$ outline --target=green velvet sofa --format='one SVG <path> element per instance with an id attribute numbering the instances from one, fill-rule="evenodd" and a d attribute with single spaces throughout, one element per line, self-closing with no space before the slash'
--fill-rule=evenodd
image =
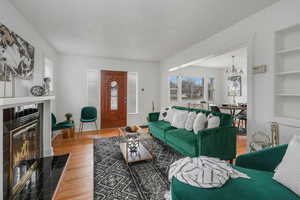
<path id="1" fill-rule="evenodd" d="M 274 172 L 274 170 L 281 161 L 287 148 L 287 145 L 283 145 L 242 155 L 237 158 L 234 168 L 248 175 L 252 179 L 237 178 L 239 179 L 230 179 L 222 188 L 205 189 L 194 187 L 183 183 L 174 178 L 172 180 L 171 186 L 172 196 L 172 200 L 236 200 L 234 199 L 241 200 L 300 200 L 300 197 L 279 183 L 272 179 Z"/>
<path id="2" fill-rule="evenodd" d="M 153 136 L 167 144 L 183 155 L 190 157 L 196 157 L 202 155 L 204 156 L 217 157 L 224 160 L 233 160 L 236 156 L 236 133 L 237 129 L 233 125 L 233 119 L 231 115 L 227 114 L 198 109 L 191 109 L 183 107 L 174 106 L 173 108 L 175 109 L 193 111 L 198 112 L 196 113 L 202 112 L 208 115 L 211 113 L 216 116 L 220 117 L 220 127 L 216 128 L 201 130 L 197 135 L 192 131 L 188 131 L 184 129 L 179 129 L 172 127 L 170 123 L 165 121 L 159 121 L 159 112 L 149 113 L 148 119 L 150 132 Z"/>

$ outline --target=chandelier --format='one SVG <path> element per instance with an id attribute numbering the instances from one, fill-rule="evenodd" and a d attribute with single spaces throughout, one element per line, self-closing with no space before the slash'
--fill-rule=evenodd
<path id="1" fill-rule="evenodd" d="M 231 68 L 227 68 L 225 72 L 227 74 L 229 74 L 233 76 L 242 75 L 244 73 L 242 69 L 238 69 L 234 64 L 234 62 L 235 56 L 232 56 L 232 66 Z"/>

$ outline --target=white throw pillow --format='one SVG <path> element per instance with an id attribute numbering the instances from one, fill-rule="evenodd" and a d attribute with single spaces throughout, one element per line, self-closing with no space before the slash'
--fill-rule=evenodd
<path id="1" fill-rule="evenodd" d="M 195 120 L 193 125 L 193 129 L 195 134 L 198 134 L 198 130 L 199 132 L 200 130 L 205 129 L 205 125 L 207 121 L 206 115 L 203 113 L 198 113 Z"/>
<path id="2" fill-rule="evenodd" d="M 185 124 L 185 129 L 189 131 L 193 130 L 193 125 L 197 115 L 196 112 L 191 112 L 187 114 L 189 115 L 188 116 Z"/>
<path id="3" fill-rule="evenodd" d="M 185 128 L 185 124 L 188 116 L 188 111 L 176 111 L 174 115 L 173 120 L 171 124 L 174 127 L 183 129 L 181 128 Z"/>
<path id="4" fill-rule="evenodd" d="M 220 123 L 220 118 L 217 116 L 209 115 L 207 118 L 207 123 L 208 121 L 207 126 L 208 130 L 210 128 L 215 128 L 219 127 Z"/>
<path id="5" fill-rule="evenodd" d="M 164 107 L 166 108 L 162 108 L 160 112 L 159 119 L 160 120 L 165 120 L 165 119 L 167 116 L 167 111 L 171 109 L 171 107 Z"/>
<path id="6" fill-rule="evenodd" d="M 290 143 L 289 144 L 286 152 L 281 162 L 278 166 L 273 177 L 273 179 L 290 189 L 290 190 L 294 192 L 299 196 L 300 196 L 300 169 L 299 165 L 300 161 L 300 136 L 294 136 Z"/>
<path id="7" fill-rule="evenodd" d="M 170 109 L 167 111 L 167 115 L 164 119 L 164 120 L 170 122 L 171 124 L 174 116 L 175 109 L 174 111 L 174 109 Z"/>

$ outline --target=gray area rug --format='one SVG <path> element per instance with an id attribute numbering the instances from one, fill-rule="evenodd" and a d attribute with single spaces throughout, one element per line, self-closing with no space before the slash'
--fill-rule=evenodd
<path id="1" fill-rule="evenodd" d="M 169 184 L 167 179 L 169 167 L 173 162 L 183 157 L 173 149 L 158 140 L 154 139 L 154 153 L 155 158 L 154 161 L 143 161 L 129 164 L 129 167 L 126 166 L 125 162 L 120 150 L 119 143 L 124 140 L 124 137 L 110 137 L 112 138 L 96 139 L 94 141 L 94 200 L 159 200 L 164 199 L 164 194 L 169 188 Z M 143 144 L 146 148 L 150 146 L 151 142 L 143 142 Z"/>

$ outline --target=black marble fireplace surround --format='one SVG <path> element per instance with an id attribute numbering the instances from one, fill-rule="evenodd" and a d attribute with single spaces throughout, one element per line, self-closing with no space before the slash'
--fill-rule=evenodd
<path id="1" fill-rule="evenodd" d="M 9 108 L 3 110 L 3 199 L 17 199 L 21 200 L 30 199 L 51 199 L 55 191 L 68 159 L 68 155 L 41 158 L 42 154 L 43 145 L 42 122 L 43 104 L 33 104 L 31 105 L 21 106 Z"/>

